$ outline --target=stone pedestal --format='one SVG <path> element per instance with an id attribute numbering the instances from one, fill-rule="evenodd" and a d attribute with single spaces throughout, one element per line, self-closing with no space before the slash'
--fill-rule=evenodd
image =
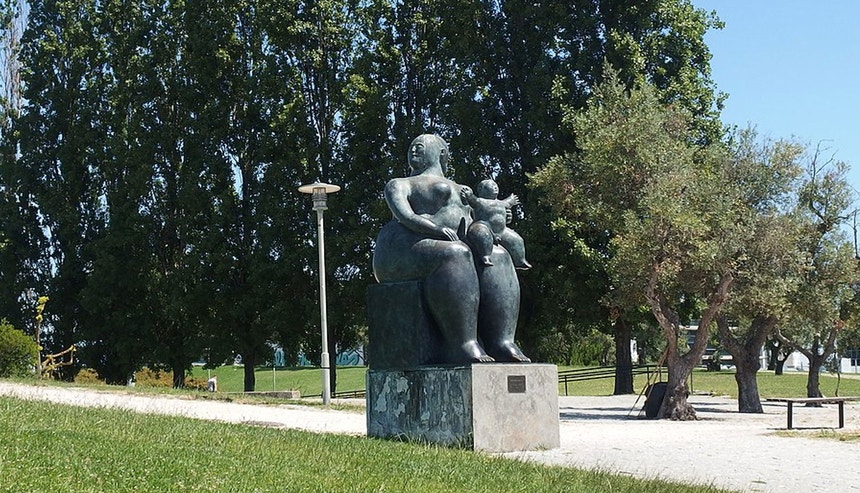
<path id="1" fill-rule="evenodd" d="M 557 367 L 546 364 L 508 364 L 490 363 L 451 367 L 429 367 L 407 370 L 370 369 L 367 375 L 367 427 L 369 436 L 412 440 L 498 452 L 557 448 L 560 444 L 559 429 Z"/>

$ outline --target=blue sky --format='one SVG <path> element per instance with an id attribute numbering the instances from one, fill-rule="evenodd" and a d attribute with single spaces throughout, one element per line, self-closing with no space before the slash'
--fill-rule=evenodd
<path id="1" fill-rule="evenodd" d="M 693 5 L 708 11 L 715 11 L 726 26 L 721 30 L 708 32 L 705 39 L 712 53 L 712 76 L 719 90 L 728 94 L 722 116 L 723 122 L 740 126 L 754 125 L 761 135 L 774 139 L 793 137 L 813 147 L 819 143 L 828 149 L 828 155 L 852 165 L 849 180 L 860 195 L 860 0 L 692 0 Z"/>

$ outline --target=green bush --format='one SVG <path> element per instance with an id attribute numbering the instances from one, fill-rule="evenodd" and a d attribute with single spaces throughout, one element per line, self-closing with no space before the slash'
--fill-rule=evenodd
<path id="1" fill-rule="evenodd" d="M 173 371 L 166 371 L 145 367 L 135 373 L 135 385 L 146 387 L 167 388 L 173 387 Z M 207 386 L 206 380 L 192 377 L 185 377 L 185 389 L 206 390 Z"/>
<path id="2" fill-rule="evenodd" d="M 83 368 L 75 375 L 74 380 L 75 383 L 84 384 L 93 384 L 104 383 L 104 380 L 100 379 L 98 373 L 94 370 L 90 368 Z"/>
<path id="3" fill-rule="evenodd" d="M 33 376 L 39 353 L 38 347 L 34 340 L 21 331 L 14 328 L 6 319 L 1 319 L 0 324 L 0 377 L 27 376 Z"/>
<path id="4" fill-rule="evenodd" d="M 602 366 L 608 366 L 614 364 L 614 343 L 612 337 L 595 329 L 592 329 L 585 333 L 578 334 L 573 347 L 571 360 L 574 365 L 591 366 L 597 365 Z"/>

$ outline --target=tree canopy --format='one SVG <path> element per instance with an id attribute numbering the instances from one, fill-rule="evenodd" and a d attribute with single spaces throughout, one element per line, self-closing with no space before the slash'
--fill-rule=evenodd
<path id="1" fill-rule="evenodd" d="M 451 143 L 453 177 L 466 185 L 493 176 L 505 193 L 517 193 L 524 200 L 518 228 L 530 246 L 535 269 L 523 278 L 522 339 L 536 349 L 544 327 L 575 314 L 591 321 L 603 320 L 606 312 L 587 313 L 582 286 L 605 287 L 599 259 L 558 242 L 561 231 L 545 227 L 553 218 L 526 186 L 526 176 L 556 155 L 576 150 L 580 139 L 563 129 L 565 109 L 582 108 L 603 76 L 604 60 L 618 68 L 621 85 L 629 88 L 646 81 L 656 87 L 655 97 L 691 114 L 691 138 L 699 143 L 719 139 L 719 96 L 710 78 L 709 53 L 702 36 L 720 21 L 684 0 L 614 1 L 429 0 L 237 1 L 223 6 L 197 0 L 125 3 L 108 0 L 32 1 L 16 64 L 7 64 L 7 76 L 20 76 L 20 99 L 6 98 L 0 177 L 3 240 L 9 245 L 0 252 L 3 308 L 13 323 L 25 328 L 35 295 L 50 294 L 52 302 L 45 324 L 48 347 L 59 349 L 76 342 L 81 360 L 110 381 L 121 382 L 141 364 L 170 366 L 177 376 L 201 355 L 216 363 L 238 351 L 250 367 L 266 358 L 267 343 L 283 344 L 289 354 L 319 355 L 314 227 L 308 201 L 295 188 L 318 179 L 343 185 L 327 211 L 331 353 L 361 343 L 365 286 L 373 282 L 369 258 L 376 233 L 389 214 L 380 195 L 386 180 L 404 174 L 407 143 L 420 132 L 437 132 Z M 13 30 L 6 26 L 2 35 L 13 45 Z M 254 388 L 253 373 L 246 375 L 246 389 Z M 588 242 L 607 242 L 599 232 Z"/>
<path id="2" fill-rule="evenodd" d="M 603 261 L 608 287 L 601 301 L 619 312 L 635 312 L 644 304 L 663 330 L 669 371 L 668 392 L 660 415 L 685 420 L 696 416 L 687 402 L 686 377 L 702 361 L 712 324 L 719 322 L 721 336 L 737 359 L 739 378 L 758 369 L 758 351 L 788 311 L 800 310 L 820 324 L 836 317 L 856 276 L 856 263 L 836 253 L 848 246 L 833 230 L 848 202 L 837 173 L 815 170 L 814 160 L 809 181 L 800 180 L 803 147 L 785 142 L 762 146 L 752 131 L 741 132 L 721 142 L 697 140 L 693 117 L 680 106 L 659 101 L 657 88 L 647 82 L 628 90 L 611 66 L 584 109 L 572 109 L 566 117 L 579 150 L 558 156 L 531 177 L 531 184 L 559 216 L 551 225 L 576 249 L 586 248 Z M 740 344 L 728 328 L 729 315 L 754 321 L 748 351 L 741 357 Z M 693 322 L 699 328 L 687 347 L 683 327 Z M 594 237 L 595 230 L 608 239 L 595 247 L 582 240 Z M 821 275 L 827 278 L 829 290 L 814 281 Z"/>

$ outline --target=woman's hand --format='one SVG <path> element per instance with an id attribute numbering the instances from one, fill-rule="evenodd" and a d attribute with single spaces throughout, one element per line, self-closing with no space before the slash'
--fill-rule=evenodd
<path id="1" fill-rule="evenodd" d="M 456 241 L 459 239 L 456 232 L 452 229 L 447 227 L 442 227 L 441 232 L 444 237 L 444 239 L 446 239 L 450 241 Z"/>

